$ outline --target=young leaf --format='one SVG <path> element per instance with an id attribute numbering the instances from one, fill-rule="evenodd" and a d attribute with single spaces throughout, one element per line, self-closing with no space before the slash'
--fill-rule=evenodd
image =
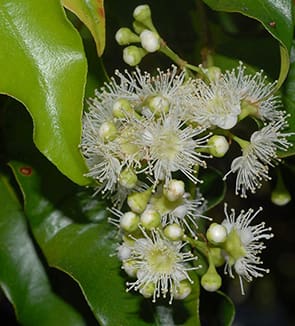
<path id="1" fill-rule="evenodd" d="M 255 1 L 249 0 L 242 1 L 236 0 L 202 0 L 214 10 L 230 12 L 237 12 L 255 19 L 261 22 L 265 29 L 275 38 L 280 42 L 281 65 L 280 76 L 279 74 L 277 89 L 281 86 L 285 79 L 289 70 L 290 60 L 289 54 L 290 52 L 293 32 L 292 9 L 292 0 L 286 0 L 275 1 L 269 0 L 259 0 Z"/>
<path id="2" fill-rule="evenodd" d="M 73 27 L 66 18 L 59 1 L 51 1 L 27 0 L 25 1 L 2 1 L 0 13 L 0 93 L 7 94 L 17 99 L 25 105 L 32 117 L 34 125 L 34 141 L 40 151 L 52 162 L 57 166 L 59 170 L 75 182 L 79 184 L 87 184 L 88 180 L 83 175 L 86 171 L 85 163 L 78 148 L 80 140 L 84 89 L 86 80 L 86 61 L 80 37 Z"/>
<path id="3" fill-rule="evenodd" d="M 14 193 L 5 176 L 0 175 L 0 196 L 1 200 L 0 223 L 0 236 L 1 240 L 0 247 L 0 285 L 9 300 L 14 306 L 18 321 L 25 326 L 55 326 L 61 324 L 67 326 L 80 326 L 85 325 L 80 315 L 70 306 L 53 293 L 43 267 L 39 259 L 29 234 L 24 216 L 20 205 Z"/>
<path id="4" fill-rule="evenodd" d="M 68 9 L 78 16 L 81 21 L 87 26 L 91 33 L 96 43 L 97 55 L 102 56 L 105 46 L 105 18 L 104 5 L 103 0 L 62 0 L 63 5 Z"/>

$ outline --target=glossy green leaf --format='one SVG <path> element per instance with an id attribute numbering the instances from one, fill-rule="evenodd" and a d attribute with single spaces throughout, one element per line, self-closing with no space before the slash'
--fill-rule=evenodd
<path id="1" fill-rule="evenodd" d="M 105 23 L 104 0 L 62 0 L 63 5 L 68 9 L 78 16 L 81 21 L 87 26 L 91 33 L 95 41 L 98 55 L 101 56 L 103 53 L 105 46 Z"/>
<path id="2" fill-rule="evenodd" d="M 44 269 L 36 252 L 31 238 L 27 229 L 26 221 L 23 214 L 20 204 L 6 178 L 0 174 L 0 200 L 1 204 L 0 219 L 0 236 L 1 240 L 0 247 L 0 285 L 9 300 L 13 305 L 18 319 L 21 324 L 25 326 L 54 326 L 59 325 L 78 326 L 85 325 L 81 317 L 72 307 L 67 304 L 52 292 L 51 288 Z"/>
<path id="3" fill-rule="evenodd" d="M 241 1 L 237 0 L 202 0 L 214 10 L 230 12 L 237 12 L 260 21 L 266 30 L 275 38 L 280 42 L 281 66 L 280 74 L 278 80 L 278 88 L 282 85 L 288 73 L 290 61 L 289 55 L 291 47 L 293 32 L 292 9 L 292 0 L 282 0 L 278 1 L 270 0 L 256 0 L 258 1 L 248 0 Z"/>
<path id="4" fill-rule="evenodd" d="M 34 125 L 34 141 L 40 151 L 57 166 L 59 170 L 75 182 L 79 184 L 85 184 L 89 182 L 83 175 L 86 171 L 86 167 L 78 147 L 80 140 L 84 89 L 86 80 L 86 61 L 80 37 L 65 16 L 62 6 L 58 0 L 47 1 L 31 0 L 22 1 L 18 0 L 10 1 L 0 0 L 0 93 L 7 94 L 17 99 L 25 105 L 32 117 Z"/>

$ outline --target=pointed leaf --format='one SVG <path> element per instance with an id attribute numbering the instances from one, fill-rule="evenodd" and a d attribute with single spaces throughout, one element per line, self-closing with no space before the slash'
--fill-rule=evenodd
<path id="1" fill-rule="evenodd" d="M 105 46 L 105 23 L 104 0 L 62 0 L 63 5 L 68 9 L 78 16 L 81 21 L 87 26 L 91 33 L 95 41 L 96 45 L 97 52 L 99 56 L 102 56 Z"/>
<path id="2" fill-rule="evenodd" d="M 236 0 L 202 0 L 214 10 L 230 12 L 237 12 L 260 21 L 266 30 L 275 38 L 280 42 L 281 66 L 280 74 L 278 80 L 278 88 L 282 85 L 287 75 L 290 62 L 289 52 L 290 53 L 293 31 L 292 8 L 292 0 L 286 0 L 275 1 L 271 0 L 246 0 L 242 1 Z"/>
<path id="3" fill-rule="evenodd" d="M 13 191 L 6 178 L 0 174 L 0 200 L 1 204 L 0 219 L 0 236 L 1 240 L 0 247 L 0 284 L 3 290 L 15 309 L 17 317 L 21 324 L 27 326 L 55 326 L 60 324 L 71 326 L 80 326 L 85 325 L 80 315 L 71 307 L 54 294 L 51 289 L 45 272 L 36 252 L 32 241 L 28 232 L 26 222 L 19 203 Z"/>
<path id="4" fill-rule="evenodd" d="M 80 140 L 84 89 L 86 80 L 86 61 L 80 37 L 73 27 L 66 18 L 59 0 L 45 1 L 34 0 L 18 1 L 12 1 L 0 0 L 0 93 L 7 94 L 17 99 L 25 105 L 32 117 L 34 125 L 34 141 L 41 152 L 51 161 L 66 175 L 78 184 L 85 184 L 89 182 L 83 175 L 86 171 L 86 167 L 78 147 Z"/>

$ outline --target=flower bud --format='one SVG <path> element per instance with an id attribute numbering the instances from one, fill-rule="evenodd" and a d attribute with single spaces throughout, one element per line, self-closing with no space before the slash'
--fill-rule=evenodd
<path id="1" fill-rule="evenodd" d="M 144 30 L 140 35 L 140 39 L 142 47 L 148 52 L 150 53 L 155 52 L 160 49 L 160 39 L 158 35 L 154 32 L 149 30 Z"/>
<path id="2" fill-rule="evenodd" d="M 229 144 L 227 140 L 224 136 L 219 135 L 215 135 L 211 137 L 210 137 L 208 141 L 209 151 L 214 157 L 223 157 L 227 152 L 229 148 Z"/>
<path id="3" fill-rule="evenodd" d="M 149 230 L 150 230 L 159 226 L 161 222 L 161 216 L 159 212 L 151 208 L 148 208 L 141 214 L 140 221 L 142 225 L 142 226 Z"/>
<path id="4" fill-rule="evenodd" d="M 129 28 L 123 27 L 116 32 L 115 37 L 116 40 L 119 45 L 127 45 L 131 43 L 138 42 L 140 42 L 140 40 L 139 36 L 132 32 Z"/>
<path id="5" fill-rule="evenodd" d="M 138 179 L 136 174 L 132 168 L 125 168 L 120 174 L 118 179 L 119 183 L 119 184 L 128 189 L 131 189 L 135 187 L 137 183 Z"/>
<path id="6" fill-rule="evenodd" d="M 223 225 L 215 223 L 212 223 L 209 227 L 206 233 L 207 239 L 213 244 L 217 245 L 222 243 L 226 240 L 227 236 L 227 231 L 225 227 Z"/>
<path id="7" fill-rule="evenodd" d="M 168 100 L 165 97 L 158 95 L 150 97 L 147 101 L 147 104 L 151 112 L 152 112 L 159 115 L 163 113 L 168 113 L 170 104 Z"/>
<path id="8" fill-rule="evenodd" d="M 166 226 L 164 230 L 164 234 L 168 239 L 173 241 L 177 241 L 181 240 L 184 234 L 184 232 L 182 228 L 176 223 L 174 223 Z"/>
<path id="9" fill-rule="evenodd" d="M 286 205 L 290 202 L 292 198 L 289 192 L 287 191 L 278 191 L 274 190 L 271 195 L 271 199 L 272 203 L 278 206 L 282 206 Z"/>
<path id="10" fill-rule="evenodd" d="M 101 124 L 101 125 L 98 132 L 101 139 L 106 142 L 111 141 L 115 139 L 117 135 L 117 130 L 115 125 L 112 121 L 108 121 Z"/>
<path id="11" fill-rule="evenodd" d="M 221 286 L 222 284 L 222 280 L 220 276 L 217 272 L 213 264 L 210 264 L 208 269 L 206 273 L 202 276 L 201 280 L 201 284 L 202 286 L 206 291 L 213 292 L 217 291 Z"/>
<path id="12" fill-rule="evenodd" d="M 178 286 L 177 291 L 175 291 L 173 297 L 178 300 L 182 300 L 186 298 L 191 292 L 192 290 L 191 285 L 188 280 L 182 280 L 179 284 L 179 288 Z"/>
<path id="13" fill-rule="evenodd" d="M 140 220 L 138 215 L 133 212 L 129 211 L 130 212 L 127 212 L 121 217 L 120 222 L 120 227 L 125 231 L 129 232 L 133 232 L 137 230 L 139 221 Z"/>
<path id="14" fill-rule="evenodd" d="M 146 208 L 149 200 L 151 196 L 152 189 L 147 189 L 146 191 L 142 192 L 135 192 L 129 195 L 127 199 L 127 202 L 130 208 L 133 212 L 141 214 Z"/>
<path id="15" fill-rule="evenodd" d="M 133 12 L 133 16 L 135 20 L 144 23 L 146 21 L 151 19 L 151 11 L 149 5 L 140 5 L 136 7 Z"/>
<path id="16" fill-rule="evenodd" d="M 126 113 L 133 113 L 133 110 L 128 100 L 123 98 L 119 99 L 113 104 L 112 114 L 113 113 L 114 118 L 120 118 L 118 119 L 126 118 Z"/>
<path id="17" fill-rule="evenodd" d="M 285 184 L 282 174 L 280 170 L 277 170 L 277 180 L 276 185 L 271 195 L 271 200 L 274 204 L 279 206 L 283 206 L 289 203 L 291 200 L 292 199 L 290 194 Z"/>
<path id="18" fill-rule="evenodd" d="M 129 46 L 123 49 L 123 59 L 125 63 L 131 66 L 135 66 L 139 64 L 144 56 L 145 56 L 147 52 L 143 49 L 135 46 Z"/>
<path id="19" fill-rule="evenodd" d="M 173 202 L 181 198 L 184 194 L 185 190 L 185 186 L 183 181 L 181 180 L 171 179 L 173 180 L 170 180 L 166 188 L 165 188 L 163 192 L 165 196 L 169 201 Z"/>

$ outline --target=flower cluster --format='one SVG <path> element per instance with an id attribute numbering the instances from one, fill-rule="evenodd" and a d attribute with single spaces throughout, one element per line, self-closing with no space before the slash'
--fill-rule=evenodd
<path id="1" fill-rule="evenodd" d="M 258 266 L 262 263 L 258 255 L 264 247 L 260 239 L 270 239 L 272 235 L 263 223 L 253 226 L 249 225 L 260 210 L 253 214 L 253 210 L 243 211 L 236 217 L 234 209 L 229 215 L 225 207 L 225 219 L 222 224 L 212 223 L 205 235 L 199 236 L 199 220 L 206 218 L 207 202 L 200 192 L 199 184 L 205 181 L 199 176 L 199 170 L 206 167 L 209 159 L 223 157 L 229 150 L 233 141 L 241 147 L 242 155 L 233 159 L 230 170 L 225 176 L 236 173 L 236 193 L 245 198 L 248 191 L 255 192 L 261 185 L 261 181 L 269 179 L 269 168 L 279 161 L 277 150 L 287 150 L 291 144 L 286 138 L 292 134 L 284 132 L 287 122 L 286 112 L 278 110 L 281 106 L 279 98 L 273 94 L 275 83 L 267 83 L 261 72 L 251 75 L 246 73 L 246 68 L 241 64 L 235 69 L 223 73 L 216 67 L 205 69 L 201 67 L 202 78 L 187 77 L 186 71 L 173 66 L 165 72 L 158 70 L 156 77 L 137 69 L 133 72 L 117 73 L 115 77 L 89 101 L 89 109 L 84 116 L 81 148 L 89 168 L 87 176 L 94 179 L 97 191 L 111 198 L 113 205 L 109 210 L 113 214 L 108 220 L 117 227 L 122 240 L 118 248 L 118 256 L 127 275 L 134 280 L 127 282 L 127 291 L 135 290 L 154 301 L 158 298 L 183 299 L 190 294 L 195 270 L 201 268 L 197 261 L 198 251 L 208 258 L 208 268 L 203 266 L 202 286 L 209 291 L 216 291 L 222 283 L 216 268 L 225 264 L 225 273 L 233 277 L 233 269 L 240 277 L 242 293 L 244 293 L 242 279 L 250 281 L 268 271 Z M 262 121 L 247 139 L 242 139 L 235 134 L 247 116 Z M 141 39 L 144 45 L 146 30 Z M 122 41 L 119 32 L 116 39 Z"/>

